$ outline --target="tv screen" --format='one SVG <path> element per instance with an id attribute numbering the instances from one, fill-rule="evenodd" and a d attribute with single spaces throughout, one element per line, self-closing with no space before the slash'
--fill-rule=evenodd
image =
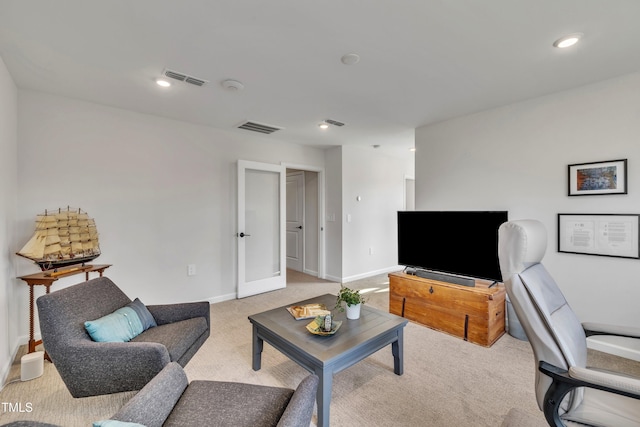
<path id="1" fill-rule="evenodd" d="M 398 216 L 398 263 L 401 265 L 474 278 L 502 281 L 497 252 L 499 226 L 508 220 L 508 211 L 399 211 Z"/>

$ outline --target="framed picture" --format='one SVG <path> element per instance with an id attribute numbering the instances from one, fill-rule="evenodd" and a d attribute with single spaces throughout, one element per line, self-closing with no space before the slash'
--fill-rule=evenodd
<path id="1" fill-rule="evenodd" d="M 558 214 L 558 252 L 628 258 L 640 259 L 640 226 L 640 214 Z"/>
<path id="2" fill-rule="evenodd" d="M 627 159 L 616 160 L 568 165 L 568 196 L 595 195 L 618 194 L 627 194 Z"/>

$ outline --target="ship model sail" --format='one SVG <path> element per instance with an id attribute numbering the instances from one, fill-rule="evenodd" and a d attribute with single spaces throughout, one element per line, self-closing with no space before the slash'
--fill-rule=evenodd
<path id="1" fill-rule="evenodd" d="M 79 209 L 75 210 L 68 208 L 55 211 L 47 211 L 43 214 L 37 215 L 35 231 L 31 239 L 16 254 L 35 261 L 43 271 L 76 264 L 81 264 L 97 258 L 101 253 L 98 238 L 98 234 L 94 219 L 90 218 L 88 214 Z"/>

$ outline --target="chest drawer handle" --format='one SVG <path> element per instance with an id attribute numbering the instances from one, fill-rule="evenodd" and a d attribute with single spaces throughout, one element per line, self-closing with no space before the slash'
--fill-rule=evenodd
<path id="1" fill-rule="evenodd" d="M 432 285 L 429 290 L 429 293 L 432 294 L 433 294 L 434 291 Z"/>

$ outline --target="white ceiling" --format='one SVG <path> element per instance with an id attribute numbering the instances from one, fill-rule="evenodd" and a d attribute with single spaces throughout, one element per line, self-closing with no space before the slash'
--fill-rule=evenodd
<path id="1" fill-rule="evenodd" d="M 415 127 L 563 90 L 640 70 L 640 0 L 246 0 L 63 0 L 0 0 L 0 54 L 19 88 L 31 89 L 243 133 L 234 127 L 247 120 L 285 128 L 267 137 L 314 146 L 357 144 L 407 149 L 412 146 Z M 210 81 L 204 88 L 175 81 L 170 89 L 160 89 L 154 82 L 166 68 Z M 560 50 L 551 46 L 558 37 L 575 32 L 585 33 L 581 42 L 572 49 Z M 245 90 L 231 93 L 219 84 L 230 77 L 244 83 Z M 321 131 L 317 124 L 328 117 L 347 124 Z M 339 59 L 346 53 L 357 53 L 362 58 L 356 65 L 343 65 Z"/>

